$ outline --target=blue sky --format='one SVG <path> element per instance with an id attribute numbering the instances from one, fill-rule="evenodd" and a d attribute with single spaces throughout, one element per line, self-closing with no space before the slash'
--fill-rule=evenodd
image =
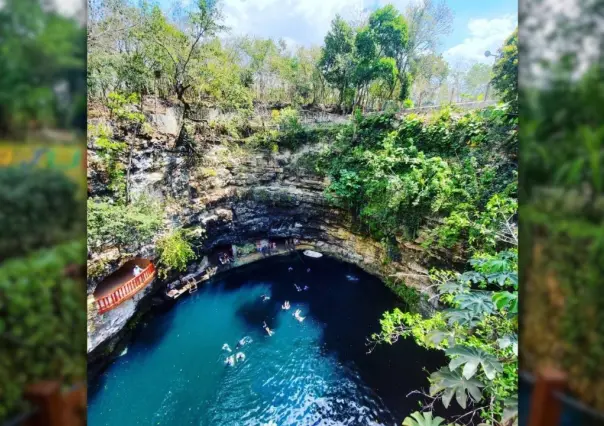
<path id="1" fill-rule="evenodd" d="M 329 28 L 330 22 L 337 13 L 347 18 L 358 16 L 359 10 L 373 9 L 391 2 L 401 11 L 410 3 L 418 0 L 222 0 L 226 23 L 231 29 L 231 34 L 242 34 L 285 39 L 291 46 L 320 44 Z M 517 25 L 518 0 L 446 0 L 454 15 L 453 32 L 442 39 L 440 50 L 448 61 L 458 63 L 489 62 L 493 60 L 484 57 L 484 50 L 496 50 Z M 159 0 L 163 7 L 168 7 L 176 0 Z M 193 0 L 180 0 L 185 5 Z"/>

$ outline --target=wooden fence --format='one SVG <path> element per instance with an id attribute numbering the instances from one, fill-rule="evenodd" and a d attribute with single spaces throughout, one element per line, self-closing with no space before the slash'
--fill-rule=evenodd
<path id="1" fill-rule="evenodd" d="M 140 274 L 120 286 L 110 294 L 101 298 L 96 301 L 98 310 L 100 314 L 104 313 L 114 308 L 125 301 L 129 299 L 144 287 L 152 280 L 156 273 L 154 265 L 151 262 Z"/>

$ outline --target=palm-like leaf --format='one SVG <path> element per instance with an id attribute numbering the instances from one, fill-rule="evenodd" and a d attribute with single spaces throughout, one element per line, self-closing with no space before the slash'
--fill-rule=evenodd
<path id="1" fill-rule="evenodd" d="M 480 317 L 472 311 L 466 310 L 453 309 L 449 309 L 445 311 L 445 315 L 450 326 L 454 323 L 458 323 L 459 325 L 471 328 L 480 322 Z"/>
<path id="2" fill-rule="evenodd" d="M 518 286 L 518 276 L 517 272 L 513 271 L 509 271 L 505 272 L 500 272 L 492 273 L 487 275 L 487 281 L 490 283 L 494 283 L 502 287 L 511 285 L 515 288 L 519 287 Z"/>
<path id="3" fill-rule="evenodd" d="M 455 297 L 455 300 L 459 305 L 462 310 L 470 310 L 477 316 L 489 315 L 495 311 L 495 306 L 492 300 L 492 292 L 482 291 L 473 291 L 469 293 L 460 294 Z"/>
<path id="4" fill-rule="evenodd" d="M 439 294 L 457 294 L 464 293 L 470 290 L 470 286 L 468 285 L 469 281 L 454 280 L 450 280 L 445 283 L 438 286 Z"/>
<path id="5" fill-rule="evenodd" d="M 452 398 L 455 396 L 456 400 L 461 407 L 465 409 L 467 405 L 468 398 L 475 402 L 482 400 L 482 394 L 481 389 L 485 385 L 475 378 L 467 379 L 462 376 L 460 372 L 452 371 L 449 368 L 445 367 L 433 373 L 430 378 L 431 383 L 430 390 L 430 395 L 435 396 L 442 391 L 442 401 L 445 408 L 449 407 Z"/>
<path id="6" fill-rule="evenodd" d="M 443 418 L 436 416 L 434 418 L 432 412 L 414 412 L 410 416 L 405 418 L 402 424 L 404 426 L 439 426 L 445 421 Z"/>
<path id="7" fill-rule="evenodd" d="M 463 372 L 463 376 L 467 379 L 472 378 L 476 373 L 480 365 L 489 380 L 493 380 L 497 373 L 503 372 L 503 368 L 496 357 L 478 348 L 461 346 L 456 346 L 445 351 L 447 355 L 455 357 L 449 362 L 449 367 L 452 371 L 456 370 L 459 366 L 464 365 Z"/>
<path id="8" fill-rule="evenodd" d="M 477 272 L 473 271 L 467 271 L 460 275 L 458 279 L 463 283 L 476 283 L 476 284 L 480 283 L 484 281 L 484 276 L 481 274 Z"/>

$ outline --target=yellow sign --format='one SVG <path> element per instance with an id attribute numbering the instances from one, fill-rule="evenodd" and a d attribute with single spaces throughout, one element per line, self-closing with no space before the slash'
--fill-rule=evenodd
<path id="1" fill-rule="evenodd" d="M 9 143 L 0 143 L 0 167 L 13 166 L 20 165 L 28 167 L 35 167 L 50 168 L 62 171 L 74 180 L 86 187 L 86 155 L 85 146 L 71 145 L 36 145 Z"/>

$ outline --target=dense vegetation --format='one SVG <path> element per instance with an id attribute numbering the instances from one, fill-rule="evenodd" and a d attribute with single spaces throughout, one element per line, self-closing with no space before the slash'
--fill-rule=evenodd
<path id="1" fill-rule="evenodd" d="M 43 127 L 84 130 L 86 121 L 86 93 L 85 74 L 86 60 L 85 29 L 74 20 L 50 10 L 38 0 L 5 0 L 0 9 L 0 32 L 2 39 L 0 50 L 0 137 L 23 138 L 27 129 L 34 130 Z"/>
<path id="2" fill-rule="evenodd" d="M 284 41 L 244 37 L 228 37 L 228 29 L 223 24 L 220 2 L 213 0 L 198 0 L 186 7 L 173 7 L 172 18 L 158 6 L 147 4 L 136 6 L 125 0 L 108 1 L 95 0 L 89 2 L 88 41 L 88 81 L 89 97 L 105 102 L 111 92 L 144 96 L 155 95 L 181 103 L 187 114 L 203 105 L 238 111 L 250 110 L 254 103 L 304 105 L 334 105 L 347 112 L 358 106 L 364 109 L 379 110 L 389 107 L 443 103 L 484 98 L 491 77 L 489 65 L 479 64 L 460 68 L 453 67 L 435 53 L 442 36 L 451 32 L 453 16 L 445 2 L 427 1 L 411 5 L 402 13 L 389 4 L 354 22 L 349 22 L 338 16 L 334 18 L 323 46 L 299 47 L 293 51 Z"/>
<path id="3" fill-rule="evenodd" d="M 86 290 L 83 279 L 75 279 L 66 275 L 66 267 L 73 265 L 83 266 L 85 259 L 85 248 L 83 242 L 76 240 L 30 254 L 26 257 L 7 260 L 0 265 L 0 382 L 0 423 L 9 417 L 23 411 L 25 407 L 22 397 L 24 387 L 41 380 L 62 380 L 65 386 L 84 380 L 86 373 L 86 360 L 85 356 L 86 338 L 85 330 L 86 318 L 85 306 Z"/>
<path id="4" fill-rule="evenodd" d="M 602 57 L 576 79 L 577 52 L 546 69 L 547 85 L 525 88 L 521 108 L 521 165 L 527 172 L 521 178 L 521 219 L 523 232 L 521 242 L 521 268 L 523 272 L 522 343 L 523 368 L 534 370 L 543 364 L 553 365 L 567 371 L 571 392 L 590 405 L 604 411 L 604 362 L 602 275 L 603 271 L 602 194 L 604 187 L 602 145 L 604 128 L 598 113 L 604 104 Z M 566 32 L 559 28 L 556 37 L 584 37 L 584 28 Z M 585 2 L 579 20 L 591 19 L 590 2 Z"/>
<path id="5" fill-rule="evenodd" d="M 0 260 L 25 254 L 32 250 L 50 246 L 82 235 L 85 229 L 85 212 L 82 198 L 78 196 L 78 185 L 60 171 L 49 169 L 34 169 L 24 166 L 0 167 L 0 202 L 3 207 L 0 217 Z"/>

